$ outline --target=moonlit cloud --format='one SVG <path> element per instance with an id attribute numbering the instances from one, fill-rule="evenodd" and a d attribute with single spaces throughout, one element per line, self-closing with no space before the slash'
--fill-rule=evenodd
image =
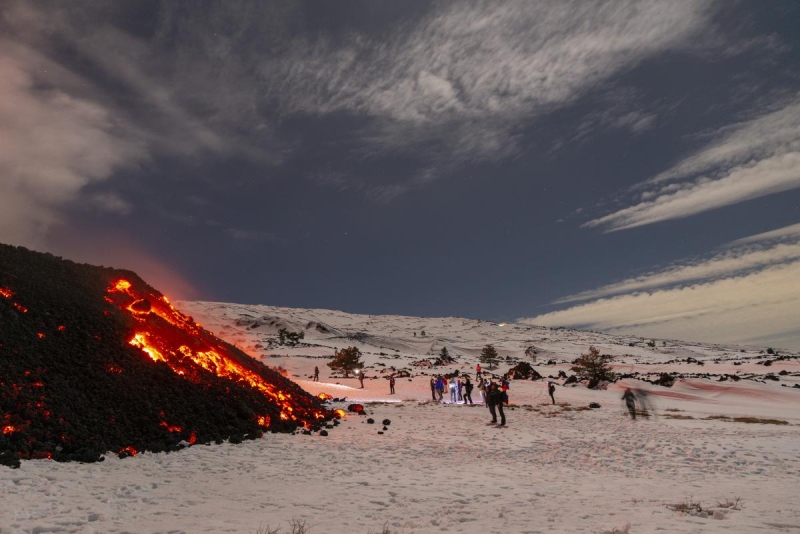
<path id="1" fill-rule="evenodd" d="M 279 97 L 292 110 L 318 114 L 346 111 L 366 115 L 376 120 L 368 137 L 385 150 L 428 145 L 426 131 L 431 129 L 452 159 L 496 159 L 516 150 L 513 131 L 521 122 L 573 101 L 610 76 L 630 68 L 654 53 L 684 47 L 707 25 L 709 14 L 708 3 L 687 1 L 668 3 L 654 1 L 585 3 L 564 1 L 560 2 L 504 2 L 452 3 L 438 9 L 413 29 L 402 27 L 381 44 L 358 34 L 342 44 L 323 39 L 314 43 L 300 43 L 288 57 L 263 61 L 259 67 L 265 77 L 282 71 L 285 85 L 297 89 Z M 632 129 L 648 128 L 652 117 L 630 115 L 619 119 Z M 422 133 L 422 140 L 411 133 Z"/>
<path id="2" fill-rule="evenodd" d="M 784 263 L 800 260 L 800 242 L 790 244 L 782 244 L 763 250 L 744 250 L 728 251 L 710 258 L 686 264 L 680 264 L 668 269 L 619 282 L 561 299 L 555 302 L 559 304 L 594 299 L 617 294 L 650 290 L 662 287 L 698 281 L 704 281 L 733 275 Z"/>
<path id="3" fill-rule="evenodd" d="M 744 238 L 731 242 L 728 246 L 735 246 L 774 240 L 800 239 L 800 223 L 796 224 Z"/>
<path id="4" fill-rule="evenodd" d="M 703 150 L 634 188 L 637 195 L 629 206 L 585 223 L 583 227 L 600 227 L 610 231 L 630 229 L 668 220 L 688 217 L 714 209 L 800 187 L 800 101 L 794 101 L 779 109 L 747 122 L 726 128 L 717 133 L 718 139 Z"/>
<path id="5" fill-rule="evenodd" d="M 130 128 L 126 121 L 109 109 L 97 103 L 42 84 L 36 72 L 59 73 L 60 67 L 31 51 L 0 41 L 4 53 L 0 57 L 0 186 L 0 242 L 32 246 L 40 246 L 53 225 L 60 223 L 63 208 L 79 203 L 86 186 L 106 180 L 118 170 L 146 160 L 148 155 L 141 140 Z M 112 194 L 99 194 L 87 200 L 105 211 L 124 211 L 130 208 L 123 200 Z"/>
<path id="6" fill-rule="evenodd" d="M 539 325 L 597 329 L 607 332 L 623 332 L 662 338 L 667 337 L 711 342 L 753 343 L 769 339 L 782 339 L 787 348 L 800 348 L 800 327 L 797 323 L 796 310 L 800 308 L 800 225 L 793 225 L 729 243 L 732 248 L 710 257 L 680 264 L 673 267 L 560 299 L 553 304 L 560 304 L 591 300 L 583 304 L 521 320 Z"/>
<path id="7" fill-rule="evenodd" d="M 641 336 L 724 343 L 753 343 L 770 338 L 796 339 L 791 344 L 787 343 L 785 348 L 800 349 L 796 336 L 800 333 L 797 323 L 797 310 L 800 305 L 800 261 L 777 266 L 752 274 L 674 289 L 659 290 L 652 293 L 624 295 L 595 301 L 563 310 L 525 319 L 522 321 L 544 326 L 562 326 L 593 329 L 611 333 L 633 333 Z"/>

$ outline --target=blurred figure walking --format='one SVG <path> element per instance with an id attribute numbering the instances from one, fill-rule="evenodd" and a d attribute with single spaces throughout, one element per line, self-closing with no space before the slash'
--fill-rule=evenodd
<path id="1" fill-rule="evenodd" d="M 635 408 L 636 398 L 630 388 L 626 388 L 621 400 L 624 400 L 627 408 L 632 419 L 635 420 L 636 418 L 636 412 Z"/>

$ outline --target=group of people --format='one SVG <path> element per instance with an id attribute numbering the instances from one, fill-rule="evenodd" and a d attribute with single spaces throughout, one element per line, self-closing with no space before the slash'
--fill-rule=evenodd
<path id="1" fill-rule="evenodd" d="M 474 384 L 470 380 L 468 376 L 463 379 L 452 377 L 449 381 L 443 375 L 439 375 L 430 379 L 430 384 L 432 400 L 443 402 L 445 389 L 449 389 L 450 395 L 450 402 L 455 403 L 474 404 L 471 394 L 474 388 Z"/>
<path id="2" fill-rule="evenodd" d="M 484 378 L 480 372 L 480 367 L 476 376 L 477 388 L 480 394 L 481 400 L 489 409 L 492 419 L 490 424 L 497 424 L 499 414 L 501 427 L 506 424 L 506 420 L 503 408 L 503 404 L 508 404 L 508 391 L 510 387 L 508 380 L 504 378 L 497 382 L 490 378 Z M 444 402 L 445 390 L 449 389 L 450 395 L 450 403 L 474 404 L 472 393 L 474 386 L 468 375 L 463 378 L 452 377 L 448 380 L 444 375 L 439 375 L 430 379 L 431 396 L 433 401 Z"/>
<path id="3" fill-rule="evenodd" d="M 489 409 L 492 419 L 490 424 L 497 424 L 497 415 L 501 416 L 499 426 L 505 426 L 506 420 L 503 409 L 503 405 L 508 403 L 509 382 L 504 376 L 499 383 L 489 378 L 484 378 L 480 364 L 476 364 L 476 381 L 481 400 Z M 441 374 L 430 379 L 430 388 L 433 401 L 443 402 L 445 389 L 449 389 L 451 403 L 473 404 L 472 393 L 474 385 L 468 376 L 464 376 L 464 380 L 452 376 L 449 381 Z M 646 391 L 626 389 L 622 397 L 631 418 L 636 420 L 636 406 L 637 400 L 645 414 L 650 408 Z M 555 383 L 547 381 L 547 391 L 553 405 L 555 404 Z M 395 394 L 395 378 L 393 374 L 389 376 L 390 394 Z M 363 390 L 364 370 L 357 370 L 357 377 Z M 313 379 L 319 381 L 319 369 L 315 365 Z"/>

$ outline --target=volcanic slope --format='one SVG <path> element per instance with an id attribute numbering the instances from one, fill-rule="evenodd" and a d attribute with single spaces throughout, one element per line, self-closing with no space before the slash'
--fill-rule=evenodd
<path id="1" fill-rule="evenodd" d="M 431 375 L 473 373 L 484 345 L 492 344 L 500 355 L 492 372 L 498 377 L 520 363 L 530 362 L 537 373 L 565 385 L 567 377 L 573 374 L 573 361 L 592 346 L 613 358 L 610 365 L 619 378 L 661 382 L 665 378 L 711 380 L 729 384 L 751 382 L 767 384 L 772 388 L 800 390 L 800 354 L 776 348 L 726 345 L 665 339 L 657 340 L 629 335 L 611 335 L 594 332 L 542 327 L 521 323 L 500 323 L 452 317 L 416 317 L 392 315 L 361 315 L 332 310 L 186 301 L 179 304 L 218 335 L 263 361 L 283 368 L 306 389 L 314 393 L 318 388 L 310 380 L 314 367 L 319 367 L 321 380 L 348 386 L 347 396 L 358 399 L 358 381 L 331 372 L 327 365 L 335 350 L 354 345 L 363 353 L 364 369 L 370 382 L 394 375 L 421 382 L 421 398 L 427 398 L 426 385 Z M 279 328 L 304 333 L 303 341 L 293 346 L 279 345 Z M 444 347 L 455 361 L 444 365 L 437 364 L 437 358 Z M 402 387 L 405 396 L 412 388 Z"/>
<path id="2" fill-rule="evenodd" d="M 77 263 L 18 247 L 0 245 L 0 463 L 18 467 L 20 459 L 49 458 L 59 461 L 98 461 L 109 451 L 125 456 L 144 450 L 156 452 L 176 450 L 187 444 L 230 441 L 259 437 L 264 431 L 287 432 L 302 426 L 316 430 L 333 415 L 319 401 L 291 381 L 218 338 L 175 309 L 166 298 L 132 272 Z"/>

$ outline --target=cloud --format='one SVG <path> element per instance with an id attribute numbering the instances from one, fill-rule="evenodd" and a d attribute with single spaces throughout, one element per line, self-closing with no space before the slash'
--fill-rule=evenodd
<path id="1" fill-rule="evenodd" d="M 682 49 L 708 24 L 709 3 L 685 1 L 667 4 L 655 1 L 591 3 L 562 1 L 558 2 L 493 2 L 453 3 L 437 9 L 412 28 L 401 27 L 379 42 L 359 34 L 338 43 L 328 39 L 298 43 L 286 57 L 266 59 L 258 67 L 263 76 L 273 78 L 279 73 L 282 84 L 295 89 L 278 96 L 287 110 L 313 114 L 328 114 L 345 111 L 373 118 L 372 129 L 366 136 L 377 149 L 392 150 L 429 146 L 427 131 L 434 131 L 443 152 L 455 159 L 498 159 L 515 151 L 514 130 L 527 120 L 574 101 L 612 75 L 631 68 L 649 56 L 667 49 Z M 645 129 L 653 119 L 645 116 L 627 117 L 628 128 Z"/>
<path id="2" fill-rule="evenodd" d="M 587 222 L 583 227 L 601 227 L 609 231 L 625 230 L 668 220 L 688 217 L 714 209 L 800 187 L 800 100 L 795 99 L 780 108 L 749 121 L 722 129 L 711 136 L 717 138 L 704 149 L 654 177 L 634 187 L 635 197 L 632 205 Z"/>
<path id="3" fill-rule="evenodd" d="M 762 250 L 742 250 L 730 251 L 705 259 L 686 264 L 680 264 L 664 270 L 640 276 L 560 299 L 554 303 L 559 304 L 594 299 L 617 294 L 650 290 L 657 288 L 698 281 L 706 281 L 718 278 L 730 277 L 738 273 L 742 273 L 775 265 L 800 260 L 800 242 L 790 244 L 781 244 Z"/>
<path id="4" fill-rule="evenodd" d="M 657 337 L 716 342 L 753 343 L 783 341 L 787 348 L 800 348 L 800 328 L 796 323 L 796 311 L 800 306 L 800 225 L 793 225 L 729 243 L 732 248 L 713 255 L 560 299 L 553 304 L 591 301 L 561 310 L 521 320 L 545 326 L 564 326 Z"/>
<path id="5" fill-rule="evenodd" d="M 800 239 L 800 223 L 778 229 L 733 241 L 727 245 L 730 246 L 735 246 L 766 241 L 790 239 Z"/>
<path id="6" fill-rule="evenodd" d="M 5 41 L 0 41 L 0 124 L 0 242 L 39 247 L 53 225 L 61 221 L 63 207 L 79 204 L 88 185 L 104 181 L 121 169 L 141 163 L 149 157 L 142 141 L 124 120 L 107 107 L 50 85 L 53 76 L 63 76 L 67 88 L 78 81 L 73 75 L 64 73 L 59 66 L 32 51 Z M 97 193 L 89 202 L 106 210 L 118 211 L 128 209 L 124 201 L 110 194 Z M 47 74 L 43 78 L 38 76 L 39 71 Z"/>
<path id="7" fill-rule="evenodd" d="M 659 290 L 652 293 L 639 293 L 598 300 L 578 306 L 521 320 L 534 324 L 546 326 L 562 326 L 594 329 L 611 333 L 632 333 L 636 335 L 722 343 L 752 343 L 778 338 L 789 339 L 800 333 L 796 319 L 796 311 L 800 305 L 800 261 L 776 266 L 754 273 L 681 288 Z M 787 348 L 798 349 L 800 345 L 795 343 Z"/>

